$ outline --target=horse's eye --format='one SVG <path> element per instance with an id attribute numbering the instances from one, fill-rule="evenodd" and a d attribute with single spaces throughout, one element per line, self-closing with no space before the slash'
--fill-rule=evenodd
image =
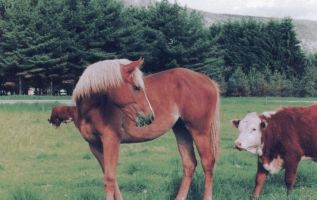
<path id="1" fill-rule="evenodd" d="M 141 89 L 141 87 L 136 85 L 133 85 L 133 89 L 136 91 L 140 91 Z"/>
<path id="2" fill-rule="evenodd" d="M 254 129 L 253 127 L 252 131 L 256 131 L 255 127 Z"/>

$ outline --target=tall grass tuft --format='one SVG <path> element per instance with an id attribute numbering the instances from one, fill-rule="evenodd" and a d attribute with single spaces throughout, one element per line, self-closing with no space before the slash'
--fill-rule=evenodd
<path id="1" fill-rule="evenodd" d="M 204 178 L 205 178 L 204 174 L 201 173 L 197 171 L 195 174 L 192 182 L 190 188 L 188 195 L 188 200 L 192 200 L 203 199 L 204 187 Z"/>
<path id="2" fill-rule="evenodd" d="M 79 200 L 100 200 L 105 199 L 101 197 L 96 194 L 97 193 L 90 190 L 87 191 L 83 192 L 78 195 L 77 198 L 74 199 Z"/>
<path id="3" fill-rule="evenodd" d="M 42 199 L 39 194 L 38 194 L 31 189 L 29 188 L 23 188 L 19 187 L 17 188 L 11 192 L 11 200 L 42 200 Z"/>
<path id="4" fill-rule="evenodd" d="M 204 175 L 198 172 L 196 172 L 193 179 L 188 193 L 187 200 L 192 200 L 203 199 L 204 185 Z M 175 170 L 172 174 L 170 178 L 171 178 L 170 182 L 167 185 L 167 190 L 169 194 L 169 195 L 168 199 L 173 200 L 174 200 L 178 192 L 182 179 L 183 175 L 181 172 L 181 170 Z"/>

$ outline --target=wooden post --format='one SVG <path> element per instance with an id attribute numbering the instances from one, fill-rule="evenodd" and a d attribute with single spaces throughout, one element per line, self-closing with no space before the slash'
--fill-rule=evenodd
<path id="1" fill-rule="evenodd" d="M 51 78 L 50 83 L 50 94 L 52 97 L 53 93 L 53 80 Z"/>
<path id="2" fill-rule="evenodd" d="M 22 95 L 23 94 L 22 87 L 22 77 L 20 74 L 19 79 L 19 95 Z"/>

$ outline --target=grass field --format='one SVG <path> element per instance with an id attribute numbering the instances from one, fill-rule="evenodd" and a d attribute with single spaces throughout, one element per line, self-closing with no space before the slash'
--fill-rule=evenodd
<path id="1" fill-rule="evenodd" d="M 36 96 L 20 95 L 11 95 L 9 96 L 0 96 L 0 100 L 45 100 L 49 99 L 50 100 L 54 100 L 71 99 L 71 96 L 40 96 L 34 95 Z"/>
<path id="2" fill-rule="evenodd" d="M 0 105 L 0 200 L 96 200 L 104 199 L 103 184 L 103 178 L 100 168 L 85 142 L 81 137 L 73 124 L 63 125 L 57 129 L 50 126 L 47 121 L 53 104 L 44 104 L 20 105 Z M 175 197 L 182 175 L 182 171 L 175 139 L 171 132 L 156 140 L 146 143 L 122 145 L 117 177 L 124 199 L 129 200 L 169 200 Z M 223 98 L 221 108 L 222 135 L 221 140 L 221 153 L 215 170 L 214 191 L 214 200 L 240 200 L 249 199 L 249 194 L 254 185 L 254 177 L 256 170 L 256 157 L 248 153 L 236 151 L 233 147 L 233 142 L 237 136 L 237 132 L 230 124 L 230 119 L 242 117 L 249 111 L 256 111 L 260 112 L 274 109 L 283 105 L 304 105 L 308 104 L 295 101 L 308 99 L 292 99 L 292 102 L 283 102 L 282 97 L 277 101 L 268 101 L 264 98 Z M 300 165 L 299 173 L 294 191 L 289 199 L 299 200 L 310 200 L 317 199 L 317 165 L 310 161 L 303 161 Z M 286 199 L 283 172 L 269 177 L 262 192 L 262 199 L 275 200 Z M 193 200 L 201 199 L 201 195 L 203 188 L 203 173 L 199 163 L 188 199 Z"/>

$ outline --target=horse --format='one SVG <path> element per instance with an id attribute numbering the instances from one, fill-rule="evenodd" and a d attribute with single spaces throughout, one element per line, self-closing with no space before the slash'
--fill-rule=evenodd
<path id="1" fill-rule="evenodd" d="M 76 103 L 78 118 L 75 123 L 84 139 L 88 142 L 90 148 L 100 165 L 104 175 L 104 187 L 107 200 L 122 200 L 116 177 L 117 161 L 118 163 L 120 145 L 124 143 L 134 143 L 152 140 L 161 136 L 170 129 L 175 133 L 183 168 L 183 177 L 175 200 L 186 199 L 197 163 L 194 151 L 194 143 L 200 156 L 205 178 L 203 200 L 212 200 L 213 169 L 217 158 L 219 146 L 219 105 L 220 97 L 217 83 L 205 75 L 183 68 L 176 68 L 156 73 L 143 77 L 140 68 L 145 60 L 141 58 L 138 60 L 132 61 L 125 59 L 105 60 L 92 64 L 85 69 L 78 81 L 73 92 L 73 99 Z"/>

